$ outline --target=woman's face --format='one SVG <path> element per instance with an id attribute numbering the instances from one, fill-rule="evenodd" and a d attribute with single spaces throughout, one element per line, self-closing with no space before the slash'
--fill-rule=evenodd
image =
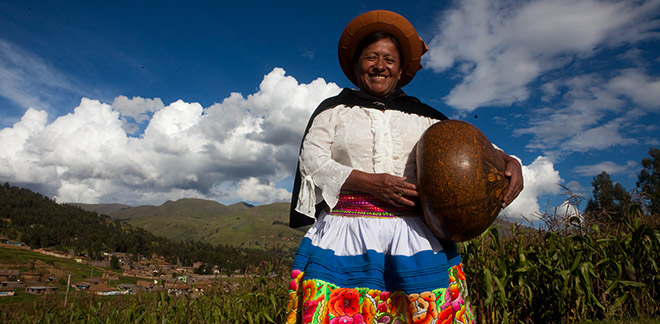
<path id="1" fill-rule="evenodd" d="M 355 67 L 355 71 L 358 81 L 358 85 L 361 90 L 377 97 L 385 97 L 394 91 L 401 76 L 400 58 L 395 44 L 388 38 L 384 38 L 373 43 L 366 47 L 362 52 Z"/>

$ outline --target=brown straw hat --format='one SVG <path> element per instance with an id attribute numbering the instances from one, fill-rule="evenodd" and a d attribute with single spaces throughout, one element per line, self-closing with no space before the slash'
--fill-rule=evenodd
<path id="1" fill-rule="evenodd" d="M 425 43 L 418 35 L 411 23 L 402 16 L 396 13 L 385 10 L 374 10 L 362 14 L 353 19 L 345 28 L 339 40 L 338 52 L 339 62 L 344 73 L 353 84 L 358 85 L 357 79 L 354 68 L 353 59 L 356 49 L 362 38 L 374 32 L 381 31 L 389 33 L 396 38 L 401 47 L 403 58 L 401 65 L 402 74 L 397 86 L 402 87 L 411 81 L 418 70 L 422 68 L 421 61 L 421 57 L 428 49 Z"/>

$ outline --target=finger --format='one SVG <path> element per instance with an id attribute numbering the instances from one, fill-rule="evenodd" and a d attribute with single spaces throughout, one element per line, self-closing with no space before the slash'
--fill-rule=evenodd
<path id="1" fill-rule="evenodd" d="M 402 202 L 400 203 L 398 200 L 398 198 L 390 198 L 392 199 L 387 199 L 386 202 L 396 207 L 402 207 L 404 206 Z M 397 196 L 395 197 L 400 197 L 398 196 Z"/>
<path id="2" fill-rule="evenodd" d="M 518 189 L 513 186 L 510 186 L 505 194 L 504 201 L 504 206 L 506 206 L 510 204 L 514 199 L 517 195 Z"/>
<path id="3" fill-rule="evenodd" d="M 503 199 L 502 206 L 502 208 L 504 208 L 508 206 L 512 201 L 511 196 L 512 196 L 511 192 L 511 188 L 510 188 L 505 195 Z"/>
<path id="4" fill-rule="evenodd" d="M 418 187 L 414 184 L 408 182 L 402 181 L 399 186 L 403 189 L 416 190 L 417 188 Z"/>
<path id="5" fill-rule="evenodd" d="M 504 196 L 502 206 L 505 207 L 509 205 L 510 203 L 514 201 L 522 190 L 522 186 L 510 186 Z"/>
<path id="6" fill-rule="evenodd" d="M 510 184 L 503 198 L 502 206 L 505 207 L 512 202 L 511 196 L 512 197 L 516 189 L 514 188 L 515 186 L 513 182 L 514 181 L 510 181 Z"/>
<path id="7" fill-rule="evenodd" d="M 401 195 L 399 196 L 411 196 L 415 197 L 419 196 L 419 192 L 415 189 L 417 188 L 402 188 L 396 193 Z"/>
<path id="8" fill-rule="evenodd" d="M 399 207 L 409 206 L 414 207 L 416 203 L 412 200 L 406 197 L 406 193 L 402 192 L 394 192 L 385 199 L 385 201 L 394 206 Z M 417 195 L 416 191 L 410 191 L 412 197 L 412 195 Z"/>
<path id="9" fill-rule="evenodd" d="M 506 164 L 505 174 L 508 178 L 509 177 L 513 176 L 516 172 L 518 168 L 518 164 L 516 160 L 515 164 L 514 162 L 511 162 Z"/>
<path id="10" fill-rule="evenodd" d="M 505 207 L 515 200 L 523 188 L 522 172 L 520 164 L 515 159 L 506 164 L 506 169 L 505 174 L 509 179 L 509 187 L 503 198 L 502 206 Z"/>
<path id="11" fill-rule="evenodd" d="M 409 199 L 404 196 L 399 196 L 398 202 L 400 205 L 413 207 L 415 206 L 415 202 Z"/>

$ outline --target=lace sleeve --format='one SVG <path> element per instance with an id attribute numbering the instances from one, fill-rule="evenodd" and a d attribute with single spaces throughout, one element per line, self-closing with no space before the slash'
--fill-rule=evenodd
<path id="1" fill-rule="evenodd" d="M 352 171 L 352 167 L 341 164 L 333 159 L 331 150 L 334 138 L 337 121 L 335 109 L 329 109 L 316 116 L 303 142 L 299 160 L 301 178 L 301 184 L 296 211 L 313 218 L 315 211 L 315 205 L 323 201 L 332 208 L 336 205 L 341 188 Z"/>

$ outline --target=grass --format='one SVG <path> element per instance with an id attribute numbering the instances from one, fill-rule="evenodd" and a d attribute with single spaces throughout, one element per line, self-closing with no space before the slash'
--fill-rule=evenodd
<path id="1" fill-rule="evenodd" d="M 289 203 L 277 203 L 257 206 L 250 208 L 240 203 L 228 206 L 223 205 L 216 202 L 198 199 L 182 199 L 175 202 L 168 202 L 160 206 L 142 206 L 120 209 L 109 209 L 104 205 L 88 205 L 82 206 L 89 210 L 108 210 L 111 217 L 120 219 L 125 221 L 133 226 L 140 227 L 156 235 L 179 241 L 201 241 L 215 245 L 222 244 L 238 247 L 266 249 L 278 246 L 287 249 L 295 249 L 304 233 L 288 227 Z"/>
<path id="2" fill-rule="evenodd" d="M 66 285 L 69 273 L 71 276 L 71 285 L 86 278 L 94 276 L 100 276 L 109 269 L 101 268 L 79 263 L 71 259 L 62 258 L 46 255 L 23 248 L 4 245 L 0 245 L 0 267 L 7 269 L 16 269 L 22 272 L 39 272 L 47 276 L 52 276 L 56 279 L 46 285 L 58 287 L 58 289 L 55 295 L 64 294 L 66 290 Z M 16 295 L 12 297 L 8 297 L 0 298 L 0 305 L 27 303 L 32 303 L 44 297 L 31 294 L 25 293 L 25 288 L 16 289 Z M 118 282 L 113 280 L 113 283 L 134 283 L 138 280 L 135 278 L 125 277 Z M 72 287 L 69 291 L 76 291 Z"/>
<path id="3" fill-rule="evenodd" d="M 561 227 L 548 230 L 534 229 L 513 225 L 511 236 L 505 239 L 499 237 L 498 231 L 492 227 L 478 238 L 465 243 L 463 253 L 466 274 L 469 279 L 471 297 L 479 322 L 494 323 L 580 323 L 590 321 L 608 321 L 637 322 L 637 318 L 651 318 L 652 324 L 660 315 L 660 270 L 656 260 L 660 260 L 660 231 L 654 218 L 636 213 L 620 224 L 597 224 L 571 219 L 558 223 Z"/>
<path id="4" fill-rule="evenodd" d="M 0 247 L 0 254 L 1 266 L 5 268 L 17 269 L 22 272 L 29 271 L 34 271 L 43 273 L 48 275 L 53 274 L 56 278 L 66 274 L 72 274 L 72 280 L 85 278 L 95 272 L 99 275 L 108 269 L 100 268 L 78 263 L 72 259 L 62 258 L 46 255 L 26 249 L 16 248 L 4 245 Z"/>
<path id="5" fill-rule="evenodd" d="M 75 292 L 69 295 L 68 306 L 64 307 L 62 294 L 38 296 L 31 302 L 18 302 L 5 305 L 0 304 L 0 323 L 69 323 L 73 322 L 96 323 L 246 323 L 279 323 L 283 320 L 286 295 L 285 279 L 288 268 L 273 268 L 270 263 L 256 269 L 252 276 L 231 282 L 222 280 L 215 282 L 214 287 L 199 296 L 190 296 L 172 297 L 163 292 L 157 293 L 140 293 L 136 295 L 100 297 L 82 292 Z"/>
<path id="6" fill-rule="evenodd" d="M 587 321 L 581 323 L 583 324 L 660 324 L 660 319 L 645 319 L 639 318 L 637 319 L 628 319 L 626 320 L 616 319 L 605 321 Z"/>
<path id="7" fill-rule="evenodd" d="M 623 223 L 597 224 L 569 218 L 552 224 L 559 224 L 545 229 L 528 228 L 513 224 L 506 237 L 501 237 L 496 227 L 492 227 L 479 237 L 462 244 L 464 269 L 468 278 L 471 302 L 479 323 L 660 323 L 660 231 L 656 216 L 643 215 L 639 209 L 631 208 L 629 217 Z M 132 296 L 101 297 L 79 292 L 70 293 L 68 306 L 64 307 L 62 290 L 53 295 L 0 299 L 0 323 L 60 323 L 65 322 L 105 323 L 279 323 L 283 321 L 287 290 L 289 261 L 265 263 L 249 270 L 249 277 L 214 281 L 213 287 L 200 296 L 171 297 L 164 293 L 142 293 Z M 75 273 L 82 279 L 91 269 L 70 260 L 39 255 L 29 251 L 7 252 L 0 248 L 0 257 L 3 261 L 35 263 L 35 267 L 46 266 Z"/>

